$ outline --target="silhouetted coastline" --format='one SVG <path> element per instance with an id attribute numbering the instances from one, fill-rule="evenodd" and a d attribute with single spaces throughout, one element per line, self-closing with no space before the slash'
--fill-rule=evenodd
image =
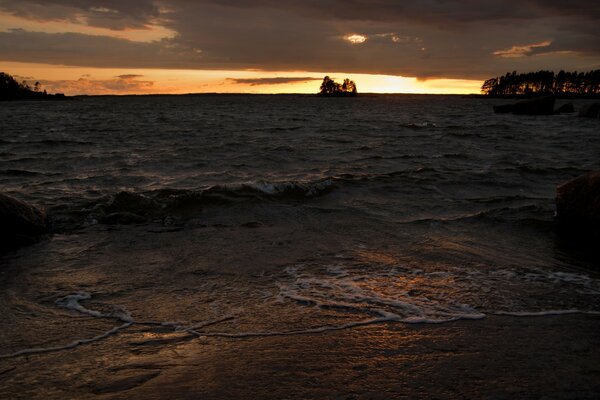
<path id="1" fill-rule="evenodd" d="M 20 83 L 12 76 L 4 72 L 0 72 L 0 101 L 27 100 L 63 100 L 67 98 L 63 93 L 51 94 L 47 93 L 46 90 L 40 90 L 40 83 L 36 82 L 33 89 L 24 81 Z"/>
<path id="2" fill-rule="evenodd" d="M 543 71 L 525 73 L 509 72 L 504 75 L 486 80 L 482 85 L 481 90 L 482 95 L 473 95 L 474 97 L 509 98 L 528 98 L 542 96 L 553 95 L 557 98 L 565 99 L 584 98 L 595 99 L 600 97 L 600 70 L 594 70 L 587 72 L 566 72 L 562 70 L 556 74 L 552 71 Z"/>

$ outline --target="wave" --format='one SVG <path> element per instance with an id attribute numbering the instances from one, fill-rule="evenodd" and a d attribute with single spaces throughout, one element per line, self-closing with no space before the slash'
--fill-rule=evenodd
<path id="1" fill-rule="evenodd" d="M 479 222 L 506 224 L 516 224 L 520 226 L 528 226 L 536 228 L 548 228 L 554 225 L 554 210 L 550 208 L 532 204 L 522 206 L 512 207 L 507 206 L 488 209 L 486 210 L 446 217 L 412 219 L 403 221 L 402 224 L 429 224 L 434 223 L 445 224 L 465 222 Z"/>
<path id="2" fill-rule="evenodd" d="M 26 142 L 28 144 L 40 144 L 50 146 L 74 145 L 88 145 L 93 143 L 89 141 L 76 140 L 62 139 L 44 139 L 40 140 L 34 140 Z"/>
<path id="3" fill-rule="evenodd" d="M 343 174 L 329 176 L 313 180 L 299 181 L 282 181 L 278 182 L 262 181 L 214 185 L 192 190 L 167 188 L 150 191 L 122 191 L 112 194 L 92 194 L 95 198 L 82 199 L 77 197 L 63 198 L 61 204 L 51 206 L 48 210 L 55 231 L 63 231 L 97 223 L 116 224 L 137 224 L 170 217 L 179 220 L 186 220 L 198 217 L 203 210 L 210 207 L 224 207 L 243 204 L 248 205 L 266 203 L 294 204 L 308 202 L 327 195 L 336 189 L 400 181 L 407 185 L 418 184 L 438 179 L 441 173 L 433 167 L 419 167 L 385 173 Z"/>
<path id="4" fill-rule="evenodd" d="M 226 206 L 243 203 L 280 202 L 301 202 L 325 195 L 334 189 L 336 178 L 325 178 L 320 180 L 303 182 L 301 181 L 273 182 L 262 181 L 246 183 L 216 185 L 196 190 L 174 189 L 162 189 L 146 192 L 138 192 L 122 191 L 112 195 L 107 195 L 95 200 L 84 203 L 77 202 L 73 205 L 67 205 L 57 206 L 50 210 L 50 215 L 54 217 L 55 226 L 60 230 L 77 218 L 83 216 L 87 224 L 103 223 L 110 224 L 130 224 L 141 223 L 155 219 L 171 217 L 187 219 L 199 215 L 205 207 Z"/>
<path id="5" fill-rule="evenodd" d="M 34 176 L 41 175 L 39 174 L 41 173 L 32 171 L 16 169 L 9 169 L 5 170 L 0 170 L 0 175 L 9 176 Z"/>

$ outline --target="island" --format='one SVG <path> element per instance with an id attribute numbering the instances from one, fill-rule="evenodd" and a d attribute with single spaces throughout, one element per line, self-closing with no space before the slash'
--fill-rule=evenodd
<path id="1" fill-rule="evenodd" d="M 319 96 L 328 97 L 353 97 L 357 96 L 357 88 L 355 82 L 347 78 L 340 84 L 336 82 L 328 76 L 325 76 L 322 83 L 320 87 Z"/>
<path id="2" fill-rule="evenodd" d="M 0 101 L 21 100 L 49 100 L 66 99 L 65 95 L 61 93 L 53 94 L 48 94 L 45 89 L 42 92 L 40 83 L 36 82 L 32 89 L 25 81 L 19 82 L 12 76 L 4 72 L 0 72 Z"/>

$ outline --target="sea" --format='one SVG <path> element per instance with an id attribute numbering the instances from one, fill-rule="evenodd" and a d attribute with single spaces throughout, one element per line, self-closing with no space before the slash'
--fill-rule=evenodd
<path id="1" fill-rule="evenodd" d="M 166 337 L 177 332 L 215 340 L 309 334 L 385 324 L 438 324 L 461 320 L 479 320 L 498 315 L 528 318 L 550 315 L 600 313 L 600 265 L 559 229 L 555 214 L 555 187 L 590 170 L 600 170 L 600 126 L 597 121 L 570 114 L 547 116 L 519 116 L 493 113 L 492 107 L 507 100 L 450 96 L 404 95 L 362 95 L 356 98 L 323 98 L 305 95 L 190 95 L 170 96 L 77 97 L 69 101 L 10 102 L 0 104 L 0 192 L 46 209 L 51 222 L 51 233 L 34 244 L 0 255 L 0 358 L 16 359 L 38 353 L 59 352 L 110 340 L 128 349 L 135 335 L 153 346 L 165 346 Z M 575 100 L 576 109 L 587 101 Z M 97 351 L 113 351 L 110 345 Z"/>

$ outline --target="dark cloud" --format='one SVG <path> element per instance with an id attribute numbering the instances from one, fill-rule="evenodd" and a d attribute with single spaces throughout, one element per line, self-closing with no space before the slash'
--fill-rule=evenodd
<path id="1" fill-rule="evenodd" d="M 114 79 L 97 79 L 87 76 L 83 76 L 75 80 L 39 80 L 42 90 L 46 90 L 50 93 L 64 93 L 68 95 L 97 94 L 108 94 L 137 93 L 141 94 L 148 93 L 155 93 L 154 81 L 146 80 L 138 80 L 134 78 L 127 78 L 125 79 L 118 77 Z"/>
<path id="2" fill-rule="evenodd" d="M 59 20 L 75 22 L 81 21 L 91 26 L 120 30 L 128 28 L 145 28 L 159 17 L 159 8 L 155 1 L 147 0 L 26 0 L 0 0 L 0 10 L 25 18 L 44 21 Z"/>
<path id="3" fill-rule="evenodd" d="M 323 78 L 309 77 L 276 77 L 274 78 L 227 78 L 227 80 L 233 83 L 240 84 L 247 84 L 252 86 L 263 85 L 288 84 L 286 83 L 296 83 L 312 81 L 320 80 Z"/>
<path id="4" fill-rule="evenodd" d="M 120 75 L 116 76 L 116 78 L 128 80 L 143 77 L 143 75 L 133 74 L 122 74 L 124 75 Z"/>
<path id="5" fill-rule="evenodd" d="M 75 33 L 52 33 L 30 32 L 18 29 L 0 33 L 0 58 L 5 61 L 14 61 L 69 65 L 90 67 L 157 68 L 177 68 L 190 67 L 197 60 L 199 55 L 174 43 L 163 41 L 150 43 L 136 42 L 111 37 L 90 35 Z"/>
<path id="6" fill-rule="evenodd" d="M 211 3 L 233 8 L 247 9 L 256 8 L 287 10 L 313 18 L 326 19 L 385 22 L 410 21 L 419 21 L 431 24 L 439 24 L 443 27 L 452 26 L 456 23 L 475 23 L 504 20 L 512 21 L 533 20 L 550 17 L 575 16 L 579 18 L 600 18 L 600 3 L 596 0 L 575 0 L 571 1 L 557 0 L 505 0 L 501 1 L 479 0 L 360 0 L 306 0 L 302 1 L 292 0 L 201 0 L 195 3 Z M 172 1 L 172 3 L 182 5 L 189 3 L 185 1 Z"/>
<path id="7" fill-rule="evenodd" d="M 71 34 L 47 34 L 18 31 L 0 33 L 0 57 L 5 60 L 43 62 L 86 66 L 215 69 L 238 69 L 336 71 L 352 73 L 379 73 L 421 77 L 480 78 L 514 69 L 564 68 L 577 69 L 600 67 L 600 0 L 512 0 L 496 1 L 466 0 L 302 0 L 132 0 L 0 0 L 0 10 L 28 18 L 43 20 L 69 20 L 113 29 L 144 28 L 156 23 L 176 33 L 174 37 L 151 43 L 137 43 L 120 39 Z"/>

